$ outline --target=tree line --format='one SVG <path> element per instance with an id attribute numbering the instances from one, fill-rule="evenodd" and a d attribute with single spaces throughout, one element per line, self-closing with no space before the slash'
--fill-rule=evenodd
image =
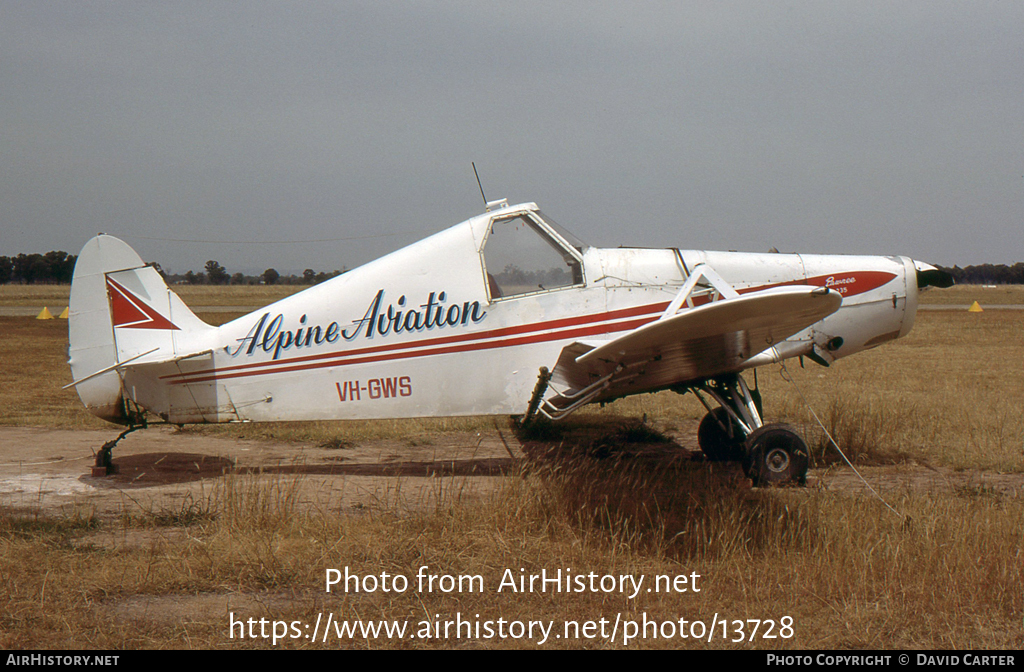
<path id="1" fill-rule="evenodd" d="M 77 259 L 77 255 L 70 255 L 63 251 L 52 251 L 45 254 L 19 254 L 14 257 L 0 256 L 0 284 L 67 284 L 71 282 L 74 266 Z"/>
<path id="2" fill-rule="evenodd" d="M 318 272 L 312 269 L 305 269 L 302 275 L 282 275 L 273 268 L 266 269 L 261 275 L 248 275 L 238 272 L 231 274 L 216 260 L 209 260 L 201 272 L 189 271 L 183 274 L 165 273 L 157 263 L 152 264 L 169 284 L 255 285 L 260 284 L 314 285 L 344 273 L 347 269 L 337 270 L 330 272 Z M 19 254 L 15 256 L 0 256 L 0 284 L 70 284 L 77 256 L 61 251 L 51 251 L 44 254 Z M 1012 265 L 998 264 L 970 265 L 962 268 L 958 266 L 938 268 L 951 274 L 957 284 L 1015 284 L 1024 285 L 1024 262 L 1018 262 Z M 548 277 L 549 272 L 528 274 L 516 268 L 505 268 L 502 272 L 523 275 L 522 282 L 554 282 L 554 278 Z M 545 277 L 532 277 L 539 274 Z"/>
<path id="3" fill-rule="evenodd" d="M 951 274 L 957 284 L 1009 284 L 1024 285 L 1024 262 L 1017 262 L 1011 266 L 987 264 L 967 266 L 963 268 L 957 266 L 951 267 L 938 267 L 942 270 Z"/>
<path id="4" fill-rule="evenodd" d="M 256 285 L 260 284 L 273 285 L 314 285 L 344 273 L 347 269 L 337 270 L 330 272 L 318 272 L 312 269 L 305 269 L 302 275 L 282 275 L 272 267 L 257 275 L 248 275 L 238 272 L 231 275 L 217 260 L 209 260 L 201 272 L 189 271 L 183 274 L 166 273 L 157 262 L 151 264 L 161 275 L 168 284 Z M 0 284 L 70 284 L 77 256 L 61 251 L 52 251 L 45 254 L 20 254 L 14 257 L 0 255 Z"/>
<path id="5" fill-rule="evenodd" d="M 281 275 L 276 269 L 270 268 L 258 275 L 248 275 L 238 272 L 231 274 L 218 262 L 210 259 L 206 264 L 204 271 L 198 273 L 191 271 L 181 274 L 165 273 L 156 263 L 154 265 L 168 284 L 215 285 L 314 285 L 342 274 L 348 269 L 337 270 L 330 272 L 318 272 L 312 269 L 305 269 L 302 275 Z"/>
<path id="6" fill-rule="evenodd" d="M 555 267 L 545 270 L 540 269 L 532 271 L 526 271 L 513 264 L 508 264 L 501 272 L 495 274 L 496 280 L 502 285 L 532 286 L 539 287 L 558 287 L 571 284 L 571 277 L 565 268 Z"/>

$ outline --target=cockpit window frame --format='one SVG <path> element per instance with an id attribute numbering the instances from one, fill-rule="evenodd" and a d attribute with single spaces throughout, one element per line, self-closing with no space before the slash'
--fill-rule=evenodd
<path id="1" fill-rule="evenodd" d="M 516 208 L 493 213 L 488 219 L 484 237 L 479 250 L 479 254 L 485 287 L 489 302 L 494 303 L 557 292 L 586 286 L 586 279 L 582 249 L 574 245 L 563 236 L 558 229 L 550 225 L 538 211 L 528 208 Z M 560 252 L 567 265 L 569 257 L 578 268 L 579 280 L 569 284 L 548 288 L 541 288 L 531 291 L 499 296 L 495 296 L 492 289 L 493 278 L 488 270 L 485 253 L 494 225 L 500 222 L 525 218 L 538 235 L 542 237 L 556 252 Z"/>

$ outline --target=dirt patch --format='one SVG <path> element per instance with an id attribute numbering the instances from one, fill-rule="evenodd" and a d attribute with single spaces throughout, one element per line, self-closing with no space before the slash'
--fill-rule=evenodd
<path id="1" fill-rule="evenodd" d="M 183 501 L 198 501 L 228 476 L 265 479 L 297 477 L 303 503 L 329 510 L 351 510 L 387 504 L 415 507 L 428 506 L 456 479 L 462 496 L 483 492 L 493 487 L 495 480 L 516 464 L 497 430 L 486 435 L 471 433 L 436 436 L 426 446 L 400 441 L 380 441 L 346 445 L 344 450 L 298 444 L 224 439 L 159 426 L 129 435 L 114 450 L 115 475 L 97 478 L 90 475 L 96 449 L 116 436 L 116 430 L 107 431 L 4 427 L 0 429 L 0 507 L 23 511 L 56 511 L 77 506 L 89 507 L 99 516 L 121 515 L 129 511 L 149 513 L 179 509 Z"/>
<path id="2" fill-rule="evenodd" d="M 1024 497 L 1024 474 L 1004 474 L 974 470 L 956 470 L 948 468 L 938 468 L 917 464 L 868 467 L 858 467 L 859 475 L 847 467 L 833 467 L 812 471 L 808 478 L 808 487 L 818 487 L 830 491 L 838 491 L 871 496 L 871 488 L 879 492 L 907 491 L 940 493 L 951 493 L 968 498 L 992 496 L 997 497 Z"/>
<path id="3" fill-rule="evenodd" d="M 383 440 L 322 447 L 291 443 L 226 439 L 160 427 L 130 434 L 114 450 L 119 473 L 98 479 L 89 475 L 96 449 L 116 435 L 116 431 L 0 427 L 0 507 L 25 512 L 55 512 L 84 506 L 100 517 L 181 510 L 182 503 L 200 501 L 228 477 L 263 479 L 296 478 L 302 504 L 339 512 L 387 506 L 420 508 L 432 506 L 445 492 L 458 487 L 460 497 L 478 495 L 492 490 L 507 472 L 526 466 L 578 459 L 601 460 L 627 460 L 646 469 L 710 469 L 722 477 L 722 487 L 749 488 L 749 484 L 735 464 L 707 465 L 697 449 L 694 432 L 677 433 L 652 443 L 622 441 L 615 446 L 588 428 L 575 437 L 558 436 L 521 443 L 507 432 L 458 433 L 433 436 L 428 444 L 398 440 Z M 949 492 L 967 497 L 999 496 L 1018 497 L 1024 494 L 1024 475 L 936 468 L 913 464 L 859 468 L 862 478 L 845 466 L 810 470 L 807 487 L 871 496 L 870 487 L 881 493 L 902 490 Z"/>

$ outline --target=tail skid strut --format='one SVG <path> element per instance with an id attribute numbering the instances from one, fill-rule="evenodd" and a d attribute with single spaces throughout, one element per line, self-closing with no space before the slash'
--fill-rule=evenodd
<path id="1" fill-rule="evenodd" d="M 147 426 L 143 417 L 142 424 L 134 424 L 119 434 L 116 438 L 111 441 L 106 442 L 96 454 L 96 460 L 92 472 L 92 477 L 103 477 L 113 475 L 118 473 L 118 467 L 112 461 L 112 450 L 126 435 L 140 429 L 145 429 Z"/>

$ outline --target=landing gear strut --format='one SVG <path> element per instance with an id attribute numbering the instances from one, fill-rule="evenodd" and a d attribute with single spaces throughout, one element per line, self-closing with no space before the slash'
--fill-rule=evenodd
<path id="1" fill-rule="evenodd" d="M 807 445 L 791 426 L 783 424 L 763 424 L 761 401 L 756 385 L 752 391 L 737 373 L 705 381 L 689 388 L 708 410 L 698 429 L 698 444 L 710 461 L 742 461 L 745 473 L 752 479 L 755 485 L 781 485 L 789 483 L 805 484 L 809 461 Z M 719 405 L 716 409 L 705 398 L 705 394 Z"/>

